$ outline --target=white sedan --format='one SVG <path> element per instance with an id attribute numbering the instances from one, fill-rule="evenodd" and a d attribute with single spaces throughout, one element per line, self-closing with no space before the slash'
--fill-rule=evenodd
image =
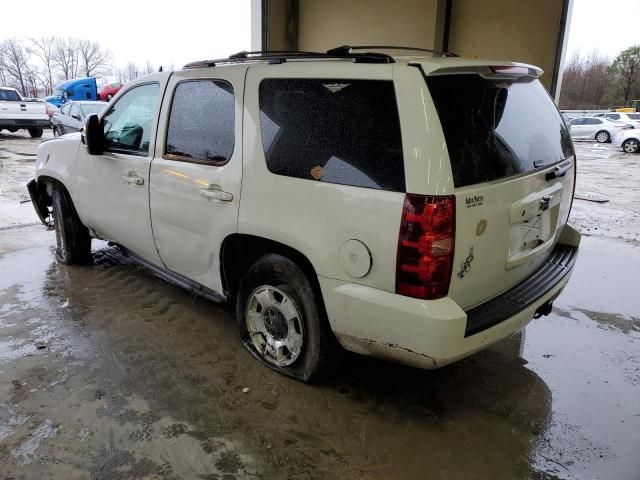
<path id="1" fill-rule="evenodd" d="M 612 142 L 616 147 L 621 148 L 624 152 L 629 153 L 640 153 L 640 129 L 632 129 L 630 130 L 624 130 L 619 133 L 613 138 Z"/>
<path id="2" fill-rule="evenodd" d="M 635 128 L 640 128 L 640 113 L 626 112 L 610 112 L 606 113 L 602 113 L 594 115 L 594 117 L 603 118 L 610 120 L 617 121 L 629 124 Z"/>
<path id="3" fill-rule="evenodd" d="M 610 120 L 605 118 L 587 117 L 573 118 L 569 123 L 570 132 L 572 139 L 594 139 L 599 143 L 607 143 L 621 131 L 626 129 L 630 129 L 634 127 L 624 123 Z"/>

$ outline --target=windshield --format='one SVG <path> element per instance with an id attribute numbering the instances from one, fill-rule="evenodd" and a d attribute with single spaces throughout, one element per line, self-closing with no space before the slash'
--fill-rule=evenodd
<path id="1" fill-rule="evenodd" d="M 52 95 L 55 96 L 63 96 L 63 94 L 64 90 L 60 88 L 54 90 Z"/>
<path id="2" fill-rule="evenodd" d="M 459 74 L 427 77 L 427 83 L 439 115 L 446 141 L 451 162 L 455 186 L 460 187 L 499 179 L 526 173 L 566 159 L 574 153 L 569 133 L 555 105 L 538 79 L 526 78 L 511 80 L 486 79 L 476 74 Z"/>
<path id="3" fill-rule="evenodd" d="M 103 104 L 80 104 L 80 108 L 83 115 L 83 116 L 87 116 L 91 114 L 99 114 L 103 111 L 107 104 Z"/>

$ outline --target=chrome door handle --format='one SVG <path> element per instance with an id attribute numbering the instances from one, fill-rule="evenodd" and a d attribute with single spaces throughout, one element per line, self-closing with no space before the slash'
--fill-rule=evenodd
<path id="1" fill-rule="evenodd" d="M 233 194 L 224 191 L 219 189 L 214 189 L 208 188 L 210 189 L 200 189 L 200 193 L 201 195 L 210 199 L 226 202 L 231 202 L 233 199 Z"/>
<path id="2" fill-rule="evenodd" d="M 131 175 L 122 176 L 123 181 L 126 183 L 134 185 L 142 185 L 144 184 L 144 180 L 143 178 L 136 175 L 133 175 L 129 174 Z"/>

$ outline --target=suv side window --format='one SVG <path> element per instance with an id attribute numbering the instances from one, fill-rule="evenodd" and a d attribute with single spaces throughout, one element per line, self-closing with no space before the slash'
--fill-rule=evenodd
<path id="1" fill-rule="evenodd" d="M 606 118 L 614 120 L 619 120 L 621 116 L 619 115 L 621 114 L 608 114 L 607 113 Z"/>
<path id="2" fill-rule="evenodd" d="M 176 159 L 201 163 L 219 165 L 226 163 L 233 153 L 235 140 L 234 135 L 235 100 L 232 85 L 225 81 L 208 79 L 183 81 L 176 86 L 172 102 L 165 148 L 165 158 Z"/>
<path id="3" fill-rule="evenodd" d="M 587 125 L 594 125 L 601 124 L 603 123 L 601 119 L 599 118 L 593 118 L 589 117 L 584 119 L 584 124 Z"/>
<path id="4" fill-rule="evenodd" d="M 262 80 L 259 89 L 260 123 L 263 146 L 268 169 L 275 174 L 311 180 L 369 188 L 396 191 L 405 191 L 404 165 L 399 117 L 393 81 L 338 79 L 286 79 L 272 78 Z"/>
<path id="5" fill-rule="evenodd" d="M 68 103 L 70 104 L 66 104 L 61 107 L 60 110 L 62 114 L 68 116 L 70 113 L 70 109 L 72 104 Z"/>
<path id="6" fill-rule="evenodd" d="M 148 153 L 151 127 L 159 92 L 159 86 L 156 82 L 134 87 L 123 95 L 116 104 L 112 106 L 103 119 L 105 139 L 105 150 L 142 155 L 146 156 Z"/>

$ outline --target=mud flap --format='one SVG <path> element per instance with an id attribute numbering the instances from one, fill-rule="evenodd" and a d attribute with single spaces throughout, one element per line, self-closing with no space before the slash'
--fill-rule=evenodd
<path id="1" fill-rule="evenodd" d="M 44 185 L 40 185 L 35 179 L 33 179 L 27 183 L 27 187 L 32 203 L 37 214 L 42 223 L 49 229 L 53 228 L 53 221 L 49 211 L 50 199 L 46 192 Z"/>

